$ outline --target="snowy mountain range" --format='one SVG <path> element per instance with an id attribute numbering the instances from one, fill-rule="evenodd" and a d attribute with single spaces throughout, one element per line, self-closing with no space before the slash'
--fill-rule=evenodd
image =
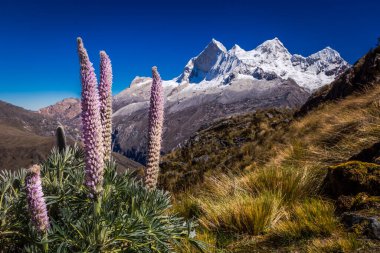
<path id="1" fill-rule="evenodd" d="M 216 119 L 239 113 L 250 112 L 263 108 L 284 107 L 294 108 L 303 104 L 314 90 L 332 81 L 351 66 L 334 50 L 329 47 L 307 57 L 295 54 L 291 55 L 278 38 L 264 42 L 253 50 L 245 51 L 237 45 L 228 50 L 221 43 L 214 39 L 210 42 L 198 56 L 191 58 L 184 68 L 183 72 L 171 80 L 163 81 L 165 96 L 165 114 L 163 148 L 163 152 L 167 152 L 179 145 L 188 138 L 203 125 L 208 124 Z M 115 150 L 140 162 L 144 162 L 146 144 L 147 120 L 151 82 L 151 77 L 136 77 L 128 87 L 113 98 L 113 115 Z M 77 108 L 70 103 L 66 102 L 46 109 L 47 112 L 66 112 L 58 115 L 66 115 L 67 108 Z M 79 116 L 68 119 L 59 119 L 65 122 L 72 121 L 77 129 Z"/>
<path id="2" fill-rule="evenodd" d="M 191 58 L 180 75 L 172 80 L 164 81 L 168 101 L 176 101 L 184 105 L 185 100 L 192 99 L 200 95 L 221 93 L 231 88 L 231 84 L 235 84 L 233 90 L 237 91 L 252 90 L 264 91 L 285 80 L 292 81 L 309 93 L 332 81 L 351 66 L 340 56 L 338 52 L 328 47 L 307 57 L 296 54 L 291 55 L 278 38 L 266 41 L 253 50 L 247 51 L 236 45 L 227 51 L 223 44 L 213 39 L 198 56 Z M 114 97 L 115 110 L 121 109 L 123 106 L 130 105 L 127 111 L 139 109 L 142 105 L 136 104 L 136 102 L 145 102 L 143 106 L 147 106 L 149 92 L 150 78 L 136 77 L 129 87 Z M 144 90 L 145 86 L 149 90 Z"/>
<path id="3" fill-rule="evenodd" d="M 176 80 L 179 82 L 202 83 L 211 82 L 215 84 L 229 84 L 233 79 L 240 78 L 252 78 L 258 80 L 272 80 L 277 78 L 286 79 L 290 78 L 296 81 L 298 85 L 311 91 L 333 81 L 336 77 L 347 69 L 349 65 L 339 54 L 338 52 L 329 47 L 307 57 L 296 54 L 291 55 L 278 38 L 266 41 L 253 50 L 247 51 L 236 45 L 227 51 L 223 44 L 213 39 L 207 46 L 198 56 L 191 59 L 186 66 L 184 71 Z"/>
<path id="4" fill-rule="evenodd" d="M 279 107 L 296 107 L 302 105 L 307 99 L 312 91 L 332 81 L 351 66 L 337 52 L 329 47 L 307 57 L 295 54 L 291 55 L 278 38 L 264 42 L 253 50 L 246 51 L 236 45 L 228 51 L 223 44 L 213 39 L 198 56 L 191 58 L 179 76 L 163 82 L 165 93 L 165 125 L 163 147 L 163 151 L 167 152 L 188 138 L 203 125 L 218 118 L 234 114 L 247 112 L 262 108 Z M 143 161 L 146 144 L 144 138 L 146 134 L 147 112 L 149 104 L 150 85 L 152 80 L 148 77 L 136 77 L 129 87 L 114 97 L 114 119 L 116 148 L 121 152 L 132 158 Z"/>

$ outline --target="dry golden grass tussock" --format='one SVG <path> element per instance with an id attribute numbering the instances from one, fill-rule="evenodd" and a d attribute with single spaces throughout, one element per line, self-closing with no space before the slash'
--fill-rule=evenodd
<path id="1" fill-rule="evenodd" d="M 283 163 L 301 166 L 307 165 L 322 167 L 345 161 L 362 150 L 377 142 L 380 138 L 380 109 L 379 107 L 380 87 L 376 86 L 370 92 L 363 94 L 350 96 L 343 100 L 326 103 L 304 117 L 294 121 L 290 127 L 286 137 L 290 142 L 283 144 L 279 144 L 271 151 L 276 154 L 269 163 L 279 165 Z"/>
<path id="2" fill-rule="evenodd" d="M 298 201 L 313 196 L 317 193 L 320 183 L 320 178 L 317 174 L 317 170 L 310 168 L 276 167 L 270 167 L 266 168 L 258 168 L 252 172 L 235 177 L 231 177 L 226 175 L 209 178 L 204 185 L 203 191 L 193 200 L 197 201 L 199 209 L 201 214 L 199 219 L 202 225 L 208 229 L 216 231 L 233 231 L 239 233 L 245 233 L 255 235 L 261 234 L 273 229 L 280 219 L 283 218 L 289 205 L 294 201 Z"/>
<path id="3" fill-rule="evenodd" d="M 310 244 L 307 246 L 306 251 L 308 253 L 324 253 L 349 252 L 353 252 L 360 247 L 360 243 L 357 239 L 355 235 L 351 234 L 341 234 L 339 235 L 333 236 L 329 238 L 319 238 L 312 240 Z"/>
<path id="4" fill-rule="evenodd" d="M 289 218 L 282 221 L 271 231 L 272 236 L 277 240 L 288 241 L 298 240 L 304 238 L 306 239 L 312 237 L 329 237 L 339 226 L 338 221 L 334 214 L 334 206 L 330 203 L 320 199 L 310 199 L 303 202 L 295 203 L 289 211 Z"/>
<path id="5" fill-rule="evenodd" d="M 269 191 L 273 192 L 279 195 L 284 202 L 285 203 L 290 203 L 294 201 L 301 200 L 306 197 L 314 196 L 318 193 L 321 182 L 321 174 L 320 170 L 310 167 L 297 168 L 289 166 L 277 167 L 272 166 L 270 167 L 265 167 L 259 168 L 255 171 L 240 178 L 238 184 L 242 188 L 258 195 L 262 192 Z"/>
<path id="6" fill-rule="evenodd" d="M 254 197 L 248 194 L 242 192 L 238 192 L 231 196 L 215 202 L 207 198 L 199 198 L 199 204 L 204 215 L 201 216 L 199 220 L 202 225 L 209 230 L 224 231 L 228 231 L 240 233 L 245 233 L 253 235 L 257 235 L 265 232 L 272 228 L 281 218 L 283 214 L 280 197 L 270 192 L 263 193 L 259 196 Z"/>

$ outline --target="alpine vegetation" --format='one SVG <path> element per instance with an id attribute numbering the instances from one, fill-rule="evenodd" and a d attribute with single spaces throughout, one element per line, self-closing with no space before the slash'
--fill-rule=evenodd
<path id="1" fill-rule="evenodd" d="M 92 252 L 107 253 L 114 252 L 147 253 L 159 252 L 164 253 L 174 252 L 186 245 L 205 253 L 205 245 L 195 240 L 195 224 L 175 215 L 171 209 L 171 198 L 168 192 L 155 189 L 157 178 L 163 115 L 163 93 L 161 81 L 158 72 L 154 67 L 149 129 L 150 137 L 150 167 L 147 180 L 149 187 L 135 177 L 133 172 L 118 172 L 116 164 L 108 152 L 109 160 L 105 162 L 103 158 L 103 139 L 101 124 L 101 109 L 102 107 L 106 124 L 110 132 L 111 108 L 110 100 L 112 77 L 110 61 L 105 53 L 101 51 L 101 78 L 99 91 L 93 67 L 83 46 L 82 40 L 78 37 L 78 49 L 81 67 L 82 89 L 82 114 L 84 151 L 76 145 L 65 147 L 63 151 L 54 147 L 47 160 L 40 165 L 34 165 L 28 170 L 21 170 L 17 172 L 0 171 L 0 252 L 63 252 Z M 63 137 L 63 128 L 59 127 L 56 135 Z"/>
<path id="2" fill-rule="evenodd" d="M 100 109 L 101 121 L 103 128 L 102 130 L 104 158 L 105 160 L 109 160 L 111 156 L 112 136 L 111 137 L 112 131 L 112 67 L 111 62 L 109 57 L 105 51 L 100 51 L 100 82 L 98 88 L 99 92 L 100 104 Z"/>
<path id="3" fill-rule="evenodd" d="M 161 78 L 157 70 L 157 67 L 152 67 L 152 74 L 153 80 L 151 88 L 150 105 L 149 111 L 148 146 L 147 162 L 146 169 L 145 180 L 145 184 L 148 189 L 152 189 L 156 188 L 158 178 L 160 153 L 161 148 L 162 134 L 163 121 L 164 113 L 164 96 L 162 82 Z"/>
<path id="4" fill-rule="evenodd" d="M 46 233 L 49 227 L 49 219 L 46 204 L 44 199 L 44 195 L 42 191 L 40 171 L 40 165 L 33 165 L 28 171 L 25 181 L 26 195 L 27 196 L 28 210 L 30 214 L 31 219 L 37 231 L 41 233 L 41 234 Z"/>
<path id="5" fill-rule="evenodd" d="M 82 110 L 82 115 L 83 138 L 85 154 L 85 176 L 86 174 L 85 185 L 90 189 L 90 194 L 94 197 L 98 196 L 102 191 L 104 167 L 102 133 L 99 96 L 97 88 L 97 81 L 93 66 L 89 59 L 86 49 L 85 49 L 81 38 L 77 38 L 78 46 L 78 51 L 80 63 L 80 70 L 82 86 L 82 98 L 81 102 Z"/>
<path id="6" fill-rule="evenodd" d="M 171 199 L 169 193 L 159 190 L 149 190 L 129 172 L 121 173 L 117 172 L 117 167 L 113 161 L 107 162 L 104 167 L 104 190 L 102 196 L 96 200 L 88 197 L 88 188 L 83 186 L 84 175 L 84 155 L 79 147 L 69 147 L 62 153 L 54 149 L 49 157 L 41 166 L 41 174 L 37 165 L 25 176 L 25 169 L 18 172 L 0 171 L 0 178 L 0 242 L 0 252 L 60 252 L 64 253 L 73 252 L 93 252 L 106 253 L 115 252 L 148 253 L 159 252 L 166 253 L 173 252 L 184 243 L 193 245 L 192 247 L 204 248 L 204 245 L 193 239 L 195 224 L 175 215 L 171 210 Z M 45 194 L 46 206 L 44 201 L 41 188 Z M 31 214 L 31 223 L 27 214 Z M 60 182 L 59 177 L 65 179 Z"/>
<path id="7" fill-rule="evenodd" d="M 56 142 L 58 149 L 60 152 L 64 152 L 66 148 L 66 138 L 64 128 L 62 125 L 59 125 L 56 130 Z"/>

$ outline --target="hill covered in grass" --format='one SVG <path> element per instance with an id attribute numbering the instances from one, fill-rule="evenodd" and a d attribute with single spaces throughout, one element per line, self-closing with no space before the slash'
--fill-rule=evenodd
<path id="1" fill-rule="evenodd" d="M 177 191 L 174 209 L 183 215 L 197 219 L 202 225 L 198 236 L 209 242 L 214 248 L 214 252 L 378 252 L 380 248 L 379 225 L 380 209 L 379 201 L 380 171 L 378 164 L 362 162 L 378 162 L 377 154 L 374 150 L 380 139 L 380 47 L 373 50 L 359 61 L 347 72 L 329 86 L 316 92 L 295 117 L 285 112 L 263 111 L 222 120 L 201 130 L 184 145 L 164 157 L 162 164 L 161 186 Z"/>
<path id="2" fill-rule="evenodd" d="M 181 191 L 190 188 L 194 188 L 194 185 L 199 184 L 207 177 L 220 173 L 239 173 L 257 164 L 264 164 L 272 155 L 267 152 L 277 140 L 281 140 L 293 117 L 293 110 L 277 109 L 271 109 L 269 110 L 262 110 L 252 113 L 230 117 L 205 125 L 180 147 L 162 158 L 160 181 L 162 187 L 172 191 Z"/>

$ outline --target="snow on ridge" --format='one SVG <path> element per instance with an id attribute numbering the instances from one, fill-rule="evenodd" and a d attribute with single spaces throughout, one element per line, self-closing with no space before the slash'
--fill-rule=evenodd
<path id="1" fill-rule="evenodd" d="M 209 43 L 212 44 L 210 43 L 214 44 L 220 49 L 224 52 L 227 52 L 227 50 L 224 45 L 220 42 L 213 38 L 211 42 Z"/>
<path id="2" fill-rule="evenodd" d="M 204 90 L 214 87 L 219 87 L 219 89 L 235 80 L 245 80 L 249 79 L 253 81 L 281 79 L 283 80 L 290 79 L 295 80 L 298 85 L 311 91 L 331 82 L 342 73 L 350 66 L 340 55 L 337 51 L 329 47 L 323 49 L 306 57 L 298 54 L 291 54 L 276 36 L 274 39 L 266 40 L 255 48 L 247 51 L 236 44 L 228 51 L 223 44 L 215 39 L 212 39 L 202 52 L 195 57 L 191 58 L 180 75 L 171 80 L 163 81 L 163 86 L 169 95 L 174 89 L 177 93 Z M 137 91 L 143 88 L 145 97 L 151 81 L 151 77 L 136 77 L 131 84 L 129 88 L 115 96 L 116 100 L 126 97 L 133 97 L 133 101 L 141 101 L 137 97 L 142 95 Z"/>
<path id="3" fill-rule="evenodd" d="M 236 44 L 231 49 L 227 51 L 221 49 L 216 56 L 214 55 L 214 62 L 213 66 L 206 69 L 198 69 L 196 62 L 198 58 L 211 58 L 210 54 L 210 50 L 205 50 L 211 45 L 216 43 L 214 39 L 210 43 L 197 57 L 192 58 L 182 74 L 177 80 L 179 83 L 183 82 L 199 84 L 205 82 L 209 83 L 213 81 L 216 86 L 229 81 L 235 78 L 239 78 L 238 74 L 251 75 L 258 80 L 265 79 L 270 80 L 274 78 L 286 79 L 290 78 L 294 80 L 301 86 L 311 91 L 331 82 L 350 66 L 334 49 L 327 47 L 307 57 L 297 54 L 291 54 L 277 37 L 264 42 L 252 50 L 246 51 Z M 219 41 L 217 44 L 219 49 L 224 47 Z"/>

